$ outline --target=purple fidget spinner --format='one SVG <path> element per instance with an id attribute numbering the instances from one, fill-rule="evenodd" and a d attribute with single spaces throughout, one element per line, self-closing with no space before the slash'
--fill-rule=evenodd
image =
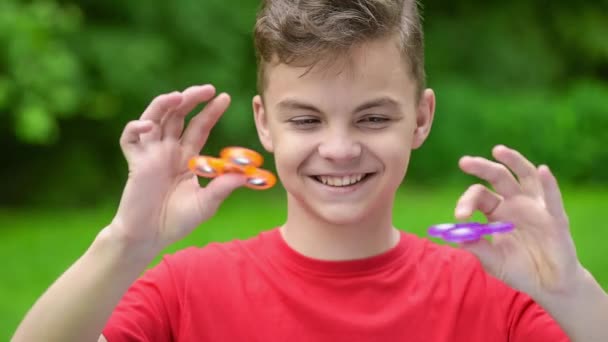
<path id="1" fill-rule="evenodd" d="M 458 243 L 463 242 L 477 241 L 485 235 L 496 233 L 500 233 L 512 231 L 514 227 L 514 224 L 509 222 L 494 222 L 485 224 L 476 222 L 469 222 L 467 223 L 448 223 L 431 226 L 428 230 L 428 235 L 435 237 L 440 238 L 448 242 Z"/>

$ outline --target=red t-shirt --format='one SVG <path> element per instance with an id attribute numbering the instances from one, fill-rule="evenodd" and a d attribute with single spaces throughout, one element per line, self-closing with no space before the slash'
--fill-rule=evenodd
<path id="1" fill-rule="evenodd" d="M 445 341 L 458 342 L 517 341 L 568 341 L 567 337 L 553 319 L 527 296 L 512 289 L 485 273 L 477 259 L 467 252 L 452 247 L 439 245 L 404 232 L 397 246 L 378 256 L 352 261 L 320 261 L 303 256 L 292 249 L 284 242 L 277 228 L 249 240 L 210 244 L 203 248 L 187 248 L 163 259 L 160 264 L 146 272 L 127 292 L 115 310 L 103 332 L 109 342 L 132 341 L 332 341 Z"/>

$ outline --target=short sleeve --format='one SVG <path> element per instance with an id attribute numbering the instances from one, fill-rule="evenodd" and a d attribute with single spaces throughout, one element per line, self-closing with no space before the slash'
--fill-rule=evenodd
<path id="1" fill-rule="evenodd" d="M 570 339 L 553 317 L 528 295 L 525 293 L 514 289 L 502 281 L 484 271 L 485 277 L 485 286 L 486 299 L 492 306 L 497 318 L 501 323 L 501 330 L 505 335 L 505 340 L 511 342 L 535 342 L 539 341 L 566 342 L 572 341 Z M 484 270 L 478 259 L 474 258 L 475 267 L 480 270 Z"/>
<path id="2" fill-rule="evenodd" d="M 172 256 L 165 256 L 158 265 L 148 270 L 136 281 L 132 285 L 124 295 L 109 319 L 102 333 L 109 342 L 140 342 L 171 341 L 179 319 L 180 313 L 177 286 L 179 275 L 173 264 Z"/>
<path id="3" fill-rule="evenodd" d="M 566 334 L 558 324 L 544 309 L 528 296 L 519 292 L 515 292 L 509 304 L 508 313 L 509 335 L 509 341 L 514 342 L 530 342 L 539 341 L 568 342 L 570 340 Z"/>

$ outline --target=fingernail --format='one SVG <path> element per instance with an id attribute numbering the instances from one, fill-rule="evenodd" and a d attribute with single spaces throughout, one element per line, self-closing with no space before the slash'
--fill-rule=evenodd
<path id="1" fill-rule="evenodd" d="M 458 217 L 466 217 L 468 215 L 468 211 L 464 208 L 460 207 L 461 208 L 457 208 L 456 211 L 455 215 Z"/>

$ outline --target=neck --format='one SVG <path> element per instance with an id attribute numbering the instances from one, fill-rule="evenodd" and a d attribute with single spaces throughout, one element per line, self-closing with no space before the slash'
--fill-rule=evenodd
<path id="1" fill-rule="evenodd" d="M 372 215 L 367 215 L 356 223 L 344 224 L 334 224 L 314 214 L 309 210 L 298 205 L 292 197 L 288 202 L 288 215 L 286 223 L 280 229 L 283 238 L 289 246 L 301 254 L 314 259 L 339 261 L 340 260 L 353 260 L 365 258 L 377 255 L 387 251 L 398 243 L 400 238 L 400 233 L 392 224 L 392 211 L 390 207 L 377 208 Z"/>

